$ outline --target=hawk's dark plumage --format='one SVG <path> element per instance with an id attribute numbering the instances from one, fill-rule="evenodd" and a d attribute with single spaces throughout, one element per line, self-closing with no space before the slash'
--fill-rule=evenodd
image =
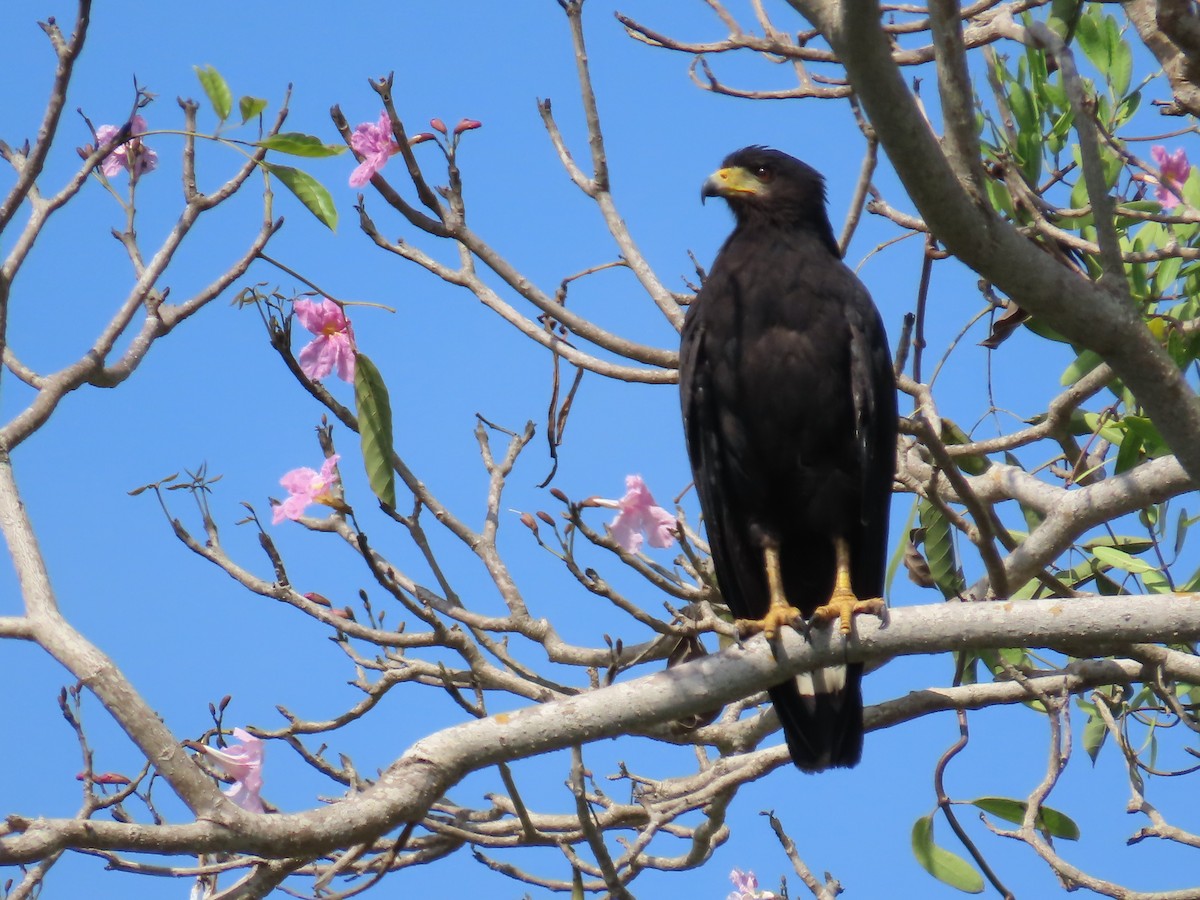
<path id="1" fill-rule="evenodd" d="M 704 186 L 703 195 L 726 198 L 736 218 L 736 227 L 723 246 L 687 316 L 682 334 L 680 385 L 687 444 L 721 592 L 737 618 L 761 619 L 770 605 L 763 547 L 777 546 L 784 595 L 806 618 L 829 600 L 835 579 L 835 539 L 842 538 L 849 550 L 850 584 L 859 599 L 882 596 L 897 424 L 894 376 L 884 328 L 867 290 L 842 261 L 826 211 L 823 179 L 813 168 L 779 151 L 749 146 L 730 155 Z M 857 764 L 862 748 L 861 665 L 849 665 L 788 681 L 769 690 L 795 764 L 806 771 Z"/>

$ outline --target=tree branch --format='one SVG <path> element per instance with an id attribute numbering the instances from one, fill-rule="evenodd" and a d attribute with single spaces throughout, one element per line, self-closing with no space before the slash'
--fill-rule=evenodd
<path id="1" fill-rule="evenodd" d="M 1200 482 L 1200 403 L 1178 368 L 1146 326 L 1124 293 L 1091 282 L 1038 248 L 1011 225 L 980 208 L 961 185 L 933 133 L 929 130 L 896 64 L 875 2 L 840 3 L 835 0 L 789 0 L 790 4 L 820 28 L 845 67 L 878 136 L 907 191 L 928 226 L 948 250 L 1058 332 L 1099 353 L 1135 394 L 1195 482 Z"/>
<path id="2" fill-rule="evenodd" d="M 797 672 L 846 660 L 870 662 L 898 656 L 981 648 L 1071 646 L 1080 650 L 1145 641 L 1184 642 L 1200 638 L 1200 604 L 1191 595 L 1095 599 L 1053 600 L 939 605 L 893 609 L 886 624 L 862 618 L 856 621 L 857 634 L 848 640 L 825 629 L 812 631 L 810 642 L 791 630 L 782 635 L 774 653 L 762 637 L 669 670 L 572 697 L 456 726 L 420 740 L 383 772 L 377 783 L 349 799 L 304 813 L 257 817 L 224 803 L 229 828 L 206 821 L 157 827 L 111 822 L 8 817 L 10 833 L 0 838 L 0 864 L 31 862 L 68 846 L 159 853 L 241 851 L 273 858 L 314 855 L 371 839 L 407 822 L 418 821 L 437 799 L 472 770 L 635 731 L 657 722 L 697 713 L 750 694 Z"/>

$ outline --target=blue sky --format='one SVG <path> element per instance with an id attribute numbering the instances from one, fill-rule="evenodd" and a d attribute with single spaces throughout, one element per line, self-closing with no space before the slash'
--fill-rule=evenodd
<path id="1" fill-rule="evenodd" d="M 39 533 L 64 613 L 117 662 L 181 738 L 208 726 L 207 704 L 232 693 L 228 724 L 279 725 L 276 703 L 316 720 L 355 702 L 352 667 L 319 624 L 248 593 L 177 543 L 151 495 L 128 497 L 130 489 L 202 463 L 222 477 L 211 503 L 229 553 L 265 575 L 269 570 L 250 529 L 234 527 L 247 500 L 265 519 L 284 470 L 321 461 L 313 430 L 322 414 L 272 353 L 258 315 L 220 300 L 159 345 L 132 379 L 115 391 L 80 390 L 15 455 L 17 477 Z M 534 102 L 547 96 L 577 158 L 587 157 L 567 24 L 556 3 L 351 3 L 332 14 L 322 5 L 211 2 L 196 8 L 113 0 L 99 5 L 68 104 L 99 124 L 125 120 L 135 79 L 159 98 L 144 114 L 152 130 L 181 127 L 176 96 L 202 96 L 192 65 L 215 65 L 235 92 L 278 100 L 293 84 L 289 129 L 336 140 L 327 109 L 338 103 L 352 123 L 377 119 L 380 106 L 366 79 L 395 71 L 397 104 L 412 133 L 431 118 L 482 120 L 460 151 L 470 222 L 526 274 L 549 291 L 565 276 L 616 257 L 598 216 L 557 165 Z M 364 308 L 353 319 L 361 348 L 377 362 L 391 388 L 398 450 L 449 507 L 478 522 L 484 478 L 472 432 L 477 412 L 509 428 L 544 419 L 550 359 L 468 295 L 375 248 L 357 228 L 348 176 L 354 161 L 344 156 L 305 164 L 336 198 L 342 223 L 332 235 L 282 191 L 274 208 L 287 222 L 268 252 L 340 298 L 391 305 L 395 315 Z M 831 214 L 839 230 L 861 158 L 862 140 L 846 107 L 833 102 L 749 103 L 701 92 L 687 80 L 687 59 L 631 42 L 599 0 L 587 8 L 589 46 L 617 202 L 647 258 L 671 288 L 694 276 L 687 252 L 708 264 L 731 224 L 721 204 L 699 205 L 699 184 L 731 149 L 767 143 L 801 156 L 828 176 Z M 724 897 L 730 868 L 754 869 L 769 888 L 790 868 L 759 810 L 775 809 L 813 870 L 834 872 L 852 896 L 958 896 L 923 874 L 908 849 L 911 823 L 934 807 L 931 767 L 958 732 L 951 715 L 870 735 L 861 768 L 814 777 L 783 769 L 742 792 L 730 810 L 731 838 L 698 872 L 640 877 L 634 893 Z M 49 227 L 15 285 L 8 338 L 21 360 L 44 372 L 77 358 L 129 288 L 129 264 L 109 231 L 123 222 L 113 199 L 94 183 Z M 663 503 L 689 484 L 674 387 L 623 386 L 587 376 L 570 422 L 555 485 L 572 497 L 621 495 L 626 473 L 640 472 Z M 67 674 L 34 646 L 0 645 L 0 704 L 9 739 L 0 742 L 3 810 L 69 816 L 78 804 L 78 749 L 54 702 Z M 1152 843 L 1116 854 L 1131 830 L 1117 758 L 1107 753 L 1093 772 L 1080 751 L 1051 802 L 1083 824 L 1085 840 L 1066 855 L 1149 889 L 1182 887 L 1184 874 Z M 950 768 L 954 796 L 1025 795 L 1045 770 L 1045 727 L 1038 715 L 1016 707 L 973 716 L 971 748 Z M 67 27 L 75 15 L 67 3 L 19 1 L 0 11 L 0 66 L 7 85 L 0 136 L 12 145 L 35 134 L 54 64 L 36 21 L 53 14 Z M 502 542 L 534 613 L 551 617 L 567 638 L 595 645 L 607 628 L 625 628 L 532 544 L 513 513 Z M 424 733 L 462 719 L 458 707 L 419 689 L 395 693 L 378 713 L 334 738 L 365 773 L 384 766 Z M 913 240 L 862 260 L 896 230 L 868 215 L 847 255 L 878 301 L 893 338 L 916 293 L 921 247 Z M 174 299 L 185 297 L 219 272 L 258 225 L 257 198 L 249 192 L 195 232 L 167 275 Z M 643 342 L 670 347 L 677 339 L 629 274 L 613 270 L 572 287 L 571 307 Z M 346 604 L 368 577 L 345 548 L 292 524 L 270 529 L 297 583 Z M 998 405 L 1030 416 L 1046 396 L 1030 379 L 1059 373 L 1070 358 L 1021 334 L 993 358 Z M 492 897 L 551 896 L 490 873 L 463 852 L 450 860 L 396 875 L 380 896 L 424 896 L 443 888 Z M 54 896 L 181 897 L 187 886 L 104 873 L 99 861 L 81 857 L 60 862 L 49 882 Z M 161 168 L 141 181 L 139 235 L 152 247 L 179 214 L 179 138 L 155 136 Z M 942 409 L 969 426 L 982 406 L 987 362 L 978 325 L 943 375 Z M 980 306 L 972 275 L 941 266 L 931 296 L 930 346 L 938 353 Z M 681 38 L 719 39 L 725 32 L 703 5 L 632 0 L 620 10 Z M 269 747 L 266 797 L 287 811 L 309 808 L 329 789 L 279 747 Z M 689 769 L 691 752 L 631 740 L 590 746 L 584 756 L 599 778 L 623 759 L 660 774 Z M 1018 896 L 1047 896 L 1056 883 L 1031 854 L 969 826 Z M 868 703 L 951 681 L 952 663 L 940 658 L 907 660 L 867 678 Z M 517 763 L 517 779 L 541 809 L 568 810 L 563 757 Z M 512 476 L 508 507 L 555 510 L 555 502 L 536 488 L 550 465 L 539 434 Z M 93 702 L 84 711 L 99 770 L 132 771 L 137 756 Z M 78 164 L 75 148 L 91 140 L 82 119 L 68 111 L 44 179 L 47 193 Z M 718 62 L 721 73 L 757 86 L 786 86 L 787 70 L 749 59 Z M 335 431 L 347 484 L 362 511 L 371 507 L 352 436 Z M 234 169 L 237 156 L 210 146 L 201 155 L 201 188 L 209 190 Z M 495 604 L 482 573 L 449 550 L 460 586 Z M 363 517 L 374 543 L 413 561 L 383 518 Z M 411 237 L 412 229 L 367 192 L 367 203 L 386 235 Z M 0 391 L 0 411 L 6 419 L 28 402 L 28 391 L 7 376 Z M 891 598 L 896 605 L 936 602 L 937 596 L 900 579 Z M 295 280 L 263 264 L 242 280 L 299 290 Z M 451 792 L 465 804 L 498 786 L 481 773 Z M 560 856 L 546 850 L 529 867 L 552 878 L 569 876 Z M 20 610 L 13 577 L 0 580 L 0 616 Z M 894 206 L 908 206 L 886 169 L 876 181 Z M 176 494 L 172 514 L 198 524 L 184 496 Z M 898 497 L 893 547 L 909 507 Z M 650 609 L 662 600 L 625 579 Z M 435 182 L 437 154 L 418 147 Z M 349 386 L 330 382 L 344 403 L 353 400 Z M 206 107 L 199 127 L 216 124 Z"/>

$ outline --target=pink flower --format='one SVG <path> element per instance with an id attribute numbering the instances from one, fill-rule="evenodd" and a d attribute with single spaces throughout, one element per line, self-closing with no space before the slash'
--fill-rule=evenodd
<path id="1" fill-rule="evenodd" d="M 263 781 L 261 772 L 264 754 L 262 741 L 240 728 L 233 728 L 233 736 L 242 743 L 229 745 L 222 750 L 199 744 L 192 744 L 217 761 L 227 774 L 235 779 L 234 784 L 223 792 L 235 803 L 248 812 L 261 813 L 265 812 L 260 796 Z"/>
<path id="2" fill-rule="evenodd" d="M 1151 148 L 1151 155 L 1160 172 L 1160 179 L 1147 178 L 1146 180 L 1156 184 L 1154 193 L 1164 210 L 1173 209 L 1182 202 L 1182 189 L 1190 174 L 1190 167 L 1185 150 L 1181 148 L 1169 154 L 1164 146 L 1158 145 Z"/>
<path id="3" fill-rule="evenodd" d="M 305 300 L 295 301 L 294 308 L 296 315 L 303 327 L 318 336 L 301 350 L 298 360 L 302 372 L 311 379 L 318 380 L 328 376 L 336 366 L 338 377 L 347 382 L 353 382 L 355 377 L 356 350 L 353 329 L 340 306 L 327 298 L 318 303 Z"/>
<path id="4" fill-rule="evenodd" d="M 454 130 L 454 134 L 457 135 L 469 130 L 473 130 L 482 127 L 482 123 L 477 120 L 464 118 L 459 121 Z"/>
<path id="5" fill-rule="evenodd" d="M 351 148 L 364 158 L 350 176 L 349 183 L 351 187 L 360 188 L 364 186 L 384 167 L 389 157 L 399 150 L 393 136 L 390 119 L 386 112 L 382 112 L 377 123 L 364 123 L 357 126 L 350 139 Z"/>
<path id="6" fill-rule="evenodd" d="M 147 123 L 141 115 L 134 115 L 130 122 L 130 138 L 107 155 L 101 163 L 101 170 L 106 177 L 112 178 L 122 171 L 133 171 L 138 175 L 154 170 L 157 165 L 157 153 L 143 144 L 137 136 L 146 133 Z M 103 145 L 114 138 L 121 131 L 117 126 L 103 125 L 96 129 L 97 146 Z"/>
<path id="7" fill-rule="evenodd" d="M 638 552 L 643 541 L 643 531 L 651 547 L 666 548 L 674 542 L 677 525 L 676 517 L 655 503 L 654 499 L 640 475 L 628 475 L 626 479 L 627 494 L 619 501 L 605 500 L 592 500 L 594 505 L 620 509 L 620 513 L 610 526 L 612 538 L 628 552 Z"/>
<path id="8" fill-rule="evenodd" d="M 774 893 L 767 891 L 758 891 L 758 884 L 757 879 L 753 872 L 743 872 L 735 867 L 730 874 L 730 878 L 736 889 L 727 896 L 727 900 L 775 900 L 779 896 Z"/>
<path id="9" fill-rule="evenodd" d="M 430 121 L 430 126 L 443 135 L 447 135 L 447 128 L 444 122 L 439 118 L 432 118 Z"/>
<path id="10" fill-rule="evenodd" d="M 337 508 L 342 506 L 333 493 L 333 486 L 340 480 L 335 468 L 340 458 L 338 453 L 326 458 L 319 473 L 307 467 L 296 468 L 286 473 L 280 480 L 280 484 L 289 491 L 289 497 L 274 507 L 273 524 L 278 524 L 285 519 L 298 520 L 310 504 L 317 503 Z"/>

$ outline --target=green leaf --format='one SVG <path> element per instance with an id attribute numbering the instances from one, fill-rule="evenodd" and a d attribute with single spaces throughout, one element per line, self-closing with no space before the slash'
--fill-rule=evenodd
<path id="1" fill-rule="evenodd" d="M 1183 200 L 1190 206 L 1194 208 L 1200 203 L 1200 167 L 1192 166 L 1189 172 L 1189 175 L 1182 188 Z"/>
<path id="2" fill-rule="evenodd" d="M 358 353 L 356 357 L 355 391 L 356 405 L 364 464 L 372 491 L 387 508 L 395 508 L 395 484 L 392 463 L 393 450 L 391 405 L 387 388 L 377 368 L 365 354 Z"/>
<path id="3" fill-rule="evenodd" d="M 962 670 L 961 684 L 978 684 L 978 666 L 981 656 L 975 651 L 955 652 L 956 662 L 956 671 Z"/>
<path id="4" fill-rule="evenodd" d="M 1140 107 L 1142 96 L 1141 89 L 1132 92 L 1125 96 L 1120 102 L 1114 112 L 1114 124 L 1119 127 L 1129 121 Z"/>
<path id="5" fill-rule="evenodd" d="M 1042 99 L 1043 105 L 1052 121 L 1057 114 L 1060 121 L 1063 116 L 1074 116 L 1065 88 L 1061 85 L 1047 80 L 1038 84 L 1039 95 Z M 1056 123 L 1055 129 L 1063 127 Z"/>
<path id="6" fill-rule="evenodd" d="M 1023 173 L 1030 184 L 1037 184 L 1040 179 L 1043 157 L 1041 127 L 1032 129 L 1020 131 L 1018 135 L 1017 148 Z"/>
<path id="7" fill-rule="evenodd" d="M 1145 537 L 1125 535 L 1101 535 L 1087 540 L 1080 545 L 1086 551 L 1090 551 L 1097 547 L 1116 547 L 1130 554 L 1138 554 L 1153 548 L 1154 542 L 1150 539 Z"/>
<path id="8" fill-rule="evenodd" d="M 1195 333 L 1185 333 L 1182 329 L 1169 325 L 1164 325 L 1167 349 L 1172 358 L 1180 368 L 1185 368 L 1200 355 L 1200 336 Z M 1183 321 L 1195 317 L 1188 316 Z M 1200 294 L 1200 285 L 1196 290 Z M 1187 278 L 1189 284 L 1193 279 Z"/>
<path id="9" fill-rule="evenodd" d="M 214 67 L 209 65 L 204 67 L 197 66 L 193 67 L 210 102 L 220 122 L 224 122 L 229 117 L 232 107 L 232 94 L 227 83 Z"/>
<path id="10" fill-rule="evenodd" d="M 1049 14 L 1047 18 L 1047 25 L 1065 41 L 1069 45 L 1073 37 L 1084 4 L 1082 0 L 1052 0 Z"/>
<path id="11" fill-rule="evenodd" d="M 1098 593 L 1102 596 L 1122 596 L 1130 593 L 1120 584 L 1106 573 L 1098 570 L 1095 574 L 1095 582 Z M 1096 567 L 1099 568 L 1098 562 Z"/>
<path id="12" fill-rule="evenodd" d="M 996 651 L 998 659 L 1012 667 L 1023 669 L 1029 666 L 1030 660 L 1028 652 L 1023 648 L 1001 648 Z"/>
<path id="13" fill-rule="evenodd" d="M 1137 466 L 1141 460 L 1143 441 L 1137 434 L 1127 433 L 1125 438 L 1121 441 L 1114 466 L 1114 474 L 1120 474 Z"/>
<path id="14" fill-rule="evenodd" d="M 1039 101 L 1043 95 L 1041 88 L 1046 84 L 1049 77 L 1045 51 L 1027 46 L 1024 53 L 1031 85 Z"/>
<path id="15" fill-rule="evenodd" d="M 300 133 L 288 132 L 274 135 L 256 143 L 255 146 L 262 147 L 279 152 L 301 157 L 318 158 L 335 156 L 345 152 L 347 148 L 343 146 L 325 144 L 316 136 Z"/>
<path id="16" fill-rule="evenodd" d="M 1028 807 L 1025 801 L 1001 797 L 980 797 L 967 803 L 1006 821 L 1019 824 L 1023 822 Z M 1055 837 L 1068 840 L 1079 840 L 1080 831 L 1077 825 L 1070 817 L 1059 811 L 1043 806 L 1039 812 L 1036 823 L 1037 827 Z"/>
<path id="17" fill-rule="evenodd" d="M 1082 742 L 1084 748 L 1094 765 L 1101 749 L 1108 735 L 1108 729 L 1096 709 L 1095 705 L 1086 701 L 1078 700 L 1079 706 L 1088 712 L 1088 718 L 1083 729 Z"/>
<path id="18" fill-rule="evenodd" d="M 1029 534 L 1038 528 L 1044 520 L 1044 515 L 1036 509 L 1018 501 L 1020 509 L 1027 526 Z"/>
<path id="19" fill-rule="evenodd" d="M 1083 177 L 1079 177 L 1073 186 L 1069 198 L 1071 208 L 1081 209 L 1089 205 L 1089 198 L 1086 182 Z M 1081 216 L 1074 216 L 1066 222 L 1067 226 L 1074 230 L 1080 230 L 1094 221 L 1092 214 L 1090 212 Z M 1077 145 L 1071 149 L 1077 166 L 1081 166 L 1080 157 Z"/>
<path id="20" fill-rule="evenodd" d="M 1046 134 L 1047 143 L 1051 152 L 1056 155 L 1060 153 L 1066 145 L 1067 139 L 1073 120 L 1073 111 L 1069 109 L 1060 114 L 1054 119 L 1050 131 Z"/>
<path id="21" fill-rule="evenodd" d="M 1149 572 L 1158 572 L 1157 568 L 1144 560 L 1134 557 L 1125 552 L 1114 547 L 1096 546 L 1091 551 L 1101 562 L 1134 574 L 1143 574 Z"/>
<path id="22" fill-rule="evenodd" d="M 1173 236 L 1162 223 L 1154 222 L 1146 222 L 1138 231 L 1137 236 L 1138 244 L 1132 249 L 1144 250 L 1161 246 L 1169 242 Z"/>
<path id="23" fill-rule="evenodd" d="M 888 562 L 885 577 L 885 589 L 884 596 L 889 598 L 892 594 L 893 584 L 897 573 L 904 564 L 908 542 L 901 540 L 896 542 L 896 547 Z M 900 534 L 908 535 L 913 527 L 916 519 L 917 511 L 917 502 L 915 496 Z"/>
<path id="24" fill-rule="evenodd" d="M 1189 581 L 1184 584 L 1179 586 L 1178 591 L 1181 593 L 1193 593 L 1200 592 L 1200 568 L 1198 568 Z"/>
<path id="25" fill-rule="evenodd" d="M 1140 576 L 1147 593 L 1154 594 L 1166 594 L 1172 592 L 1172 587 L 1165 574 L 1157 569 L 1153 571 L 1144 573 Z"/>
<path id="26" fill-rule="evenodd" d="M 1181 508 L 1177 517 L 1176 530 L 1174 545 L 1174 553 L 1177 558 L 1182 551 L 1186 538 L 1187 531 L 1196 520 L 1188 517 L 1186 508 Z"/>
<path id="27" fill-rule="evenodd" d="M 911 836 L 913 854 L 918 862 L 927 872 L 940 881 L 967 893 L 981 893 L 984 888 L 983 878 L 975 868 L 965 859 L 940 847 L 933 843 L 933 816 L 932 814 L 919 818 L 914 824 Z"/>
<path id="28" fill-rule="evenodd" d="M 1129 89 L 1132 71 L 1132 53 L 1129 46 L 1121 37 L 1119 27 L 1113 19 L 1109 34 L 1109 54 L 1111 62 L 1107 76 L 1113 92 L 1116 97 L 1123 97 Z"/>
<path id="29" fill-rule="evenodd" d="M 1155 200 L 1142 199 L 1119 203 L 1116 220 L 1118 227 L 1125 228 L 1135 225 L 1143 224 L 1144 220 L 1121 214 L 1121 210 L 1128 210 L 1146 213 L 1160 213 L 1161 205 Z"/>
<path id="30" fill-rule="evenodd" d="M 1116 421 L 1110 416 L 1106 416 L 1102 419 L 1100 415 L 1086 410 L 1083 414 L 1083 420 L 1087 427 L 1088 433 L 1097 433 L 1101 437 L 1115 445 L 1120 445 L 1126 437 L 1127 431 Z"/>
<path id="31" fill-rule="evenodd" d="M 1099 69 L 1104 70 L 1107 64 L 1108 53 L 1105 39 L 1101 31 L 1102 13 L 1098 5 L 1089 5 L 1087 11 L 1078 21 L 1075 36 L 1086 57 Z"/>
<path id="32" fill-rule="evenodd" d="M 1145 507 L 1138 511 L 1138 515 L 1139 519 L 1145 527 L 1157 529 L 1159 522 L 1159 506 L 1158 504 Z"/>
<path id="33" fill-rule="evenodd" d="M 922 500 L 918 505 L 919 520 L 924 532 L 925 554 L 933 579 L 945 597 L 955 597 L 965 589 L 965 580 L 957 562 L 951 526 L 949 522 L 938 508 L 928 500 Z"/>
<path id="34" fill-rule="evenodd" d="M 1008 99 L 1015 122 L 1021 132 L 1028 131 L 1040 130 L 1040 116 L 1035 104 L 1033 96 L 1025 87 L 1013 84 Z"/>
<path id="35" fill-rule="evenodd" d="M 991 466 L 986 456 L 970 455 L 962 455 L 953 457 L 958 467 L 963 471 L 972 475 L 981 475 Z M 969 437 L 952 419 L 942 418 L 942 438 L 944 443 L 948 445 L 961 445 L 971 442 Z"/>
<path id="36" fill-rule="evenodd" d="M 1129 434 L 1137 436 L 1140 440 L 1147 456 L 1155 458 L 1171 454 L 1170 449 L 1165 440 L 1151 420 L 1143 416 L 1127 415 L 1122 417 L 1121 424 Z"/>
<path id="37" fill-rule="evenodd" d="M 1014 206 L 1009 191 L 1003 183 L 995 179 L 988 179 L 984 184 L 991 204 L 994 209 L 1005 214 L 1011 218 L 1014 213 Z M 1154 210 L 1158 211 L 1159 207 L 1156 203 Z"/>
<path id="38" fill-rule="evenodd" d="M 1043 587 L 1042 583 L 1036 579 L 1031 579 L 1015 590 L 1010 589 L 1008 600 L 1019 600 L 1032 599 Z"/>
<path id="39" fill-rule="evenodd" d="M 257 98 L 248 96 L 244 96 L 239 99 L 239 110 L 243 124 L 259 114 L 267 107 L 268 103 L 267 99 Z"/>
<path id="40" fill-rule="evenodd" d="M 1092 350 L 1084 350 L 1078 356 L 1067 368 L 1060 378 L 1060 385 L 1068 386 L 1073 384 L 1101 364 L 1103 360 L 1101 356 Z"/>
<path id="41" fill-rule="evenodd" d="M 1169 257 L 1162 260 L 1155 266 L 1153 276 L 1153 292 L 1155 297 L 1160 297 L 1168 292 L 1168 288 L 1177 280 L 1182 263 L 1182 259 L 1178 257 Z"/>
<path id="42" fill-rule="evenodd" d="M 1059 343 L 1071 343 L 1067 338 L 1050 327 L 1044 322 L 1033 316 L 1024 323 L 1025 328 L 1034 334 L 1047 340 Z"/>
<path id="43" fill-rule="evenodd" d="M 337 211 L 331 196 L 321 183 L 303 171 L 294 168 L 264 163 L 268 172 L 273 175 L 299 199 L 317 218 L 331 230 L 336 230 L 337 220 Z"/>

